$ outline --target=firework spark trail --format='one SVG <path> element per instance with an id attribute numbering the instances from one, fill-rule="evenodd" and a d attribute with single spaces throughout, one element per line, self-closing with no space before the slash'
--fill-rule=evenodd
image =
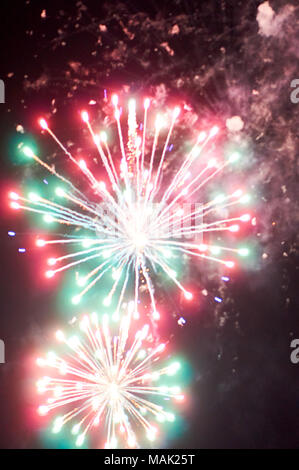
<path id="1" fill-rule="evenodd" d="M 128 140 L 125 146 L 121 123 L 121 110 L 118 105 L 118 95 L 112 95 L 112 102 L 121 152 L 121 162 L 112 156 L 108 146 L 106 133 L 95 134 L 87 112 L 83 111 L 81 115 L 101 158 L 111 185 L 110 191 L 105 183 L 97 180 L 84 160 L 76 160 L 60 141 L 43 118 L 39 121 L 42 129 L 48 133 L 60 147 L 66 156 L 85 177 L 93 191 L 95 202 L 91 200 L 70 181 L 44 162 L 28 147 L 23 148 L 23 152 L 60 179 L 67 187 L 56 187 L 56 196 L 60 197 L 60 203 L 53 202 L 32 192 L 27 199 L 14 192 L 10 193 L 12 208 L 28 210 L 43 215 L 47 222 L 54 222 L 89 230 L 93 235 L 89 238 L 77 236 L 67 240 L 70 246 L 82 243 L 85 248 L 92 247 L 90 251 L 80 249 L 64 257 L 51 258 L 52 269 L 45 274 L 50 277 L 61 271 L 98 259 L 99 264 L 80 279 L 85 288 L 72 298 L 75 304 L 110 270 L 118 273 L 110 292 L 104 300 L 104 305 L 111 303 L 113 295 L 118 296 L 116 317 L 129 284 L 130 276 L 134 276 L 135 316 L 138 317 L 139 292 L 142 278 L 145 282 L 149 293 L 153 317 L 158 318 L 155 298 L 153 277 L 150 266 L 156 274 L 158 268 L 180 288 L 188 300 L 193 297 L 174 276 L 171 261 L 167 255 L 171 249 L 173 259 L 180 253 L 217 262 L 229 268 L 234 267 L 234 261 L 214 256 L 216 251 L 227 251 L 245 257 L 248 253 L 247 249 L 219 248 L 215 249 L 214 245 L 197 244 L 187 239 L 211 232 L 238 232 L 240 222 L 248 222 L 252 217 L 245 213 L 238 217 L 229 217 L 206 223 L 196 223 L 186 227 L 184 223 L 198 216 L 204 217 L 238 204 L 242 205 L 248 202 L 249 196 L 238 190 L 230 194 L 217 197 L 186 214 L 180 209 L 174 209 L 203 188 L 229 165 L 237 161 L 240 155 L 234 151 L 224 162 L 214 158 L 205 161 L 204 150 L 220 130 L 215 125 L 209 132 L 201 131 L 191 149 L 183 159 L 178 170 L 165 189 L 162 187 L 163 167 L 174 127 L 180 115 L 180 107 L 175 107 L 171 114 L 169 125 L 160 159 L 156 158 L 157 150 L 166 121 L 160 114 L 155 118 L 153 142 L 149 142 L 148 119 L 149 99 L 145 99 L 142 135 L 138 133 L 135 100 L 131 99 L 128 106 Z M 66 243 L 66 239 L 37 240 L 37 246 Z M 61 261 L 74 257 L 79 259 L 61 267 L 56 267 Z M 190 169 L 198 160 L 202 167 L 192 175 Z M 61 201 L 69 202 L 75 208 L 69 209 Z M 169 233 L 170 222 L 173 222 L 173 232 Z M 103 203 L 107 210 L 103 210 L 97 202 Z M 100 257 L 109 258 L 102 263 Z M 121 168 L 118 174 L 117 165 Z"/>
<path id="2" fill-rule="evenodd" d="M 162 405 L 155 403 L 155 396 L 161 399 L 180 401 L 184 399 L 179 387 L 165 384 L 153 386 L 152 382 L 175 374 L 181 366 L 177 361 L 157 370 L 159 357 L 166 347 L 163 343 L 148 348 L 143 344 L 148 340 L 149 328 L 146 324 L 134 335 L 132 331 L 131 320 L 134 313 L 134 301 L 129 304 L 126 314 L 121 319 L 118 335 L 112 337 L 108 324 L 107 316 L 102 316 L 102 324 L 99 323 L 98 317 L 95 313 L 89 316 L 85 315 L 79 325 L 84 337 L 72 336 L 68 339 L 60 329 L 56 334 L 57 340 L 62 343 L 63 353 L 49 352 L 46 357 L 37 359 L 38 366 L 56 371 L 53 377 L 47 376 L 37 381 L 38 393 L 47 395 L 46 403 L 38 408 L 39 415 L 45 415 L 54 411 L 63 411 L 63 415 L 56 417 L 53 427 L 53 432 L 58 433 L 66 423 L 72 422 L 72 434 L 76 435 L 76 445 L 81 447 L 88 432 L 100 424 L 103 432 L 106 433 L 106 448 L 116 448 L 120 439 L 120 446 L 123 442 L 131 448 L 139 445 L 134 428 L 140 429 L 140 424 L 148 440 L 155 440 L 158 430 L 152 421 L 154 419 L 159 422 L 174 421 L 176 415 L 164 409 Z M 154 361 L 155 369 L 150 368 Z"/>

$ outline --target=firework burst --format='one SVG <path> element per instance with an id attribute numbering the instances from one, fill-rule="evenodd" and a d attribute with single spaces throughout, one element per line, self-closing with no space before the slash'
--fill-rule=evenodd
<path id="1" fill-rule="evenodd" d="M 59 223 L 74 230 L 59 238 L 37 239 L 36 244 L 41 247 L 57 245 L 74 248 L 68 254 L 49 258 L 46 277 L 50 278 L 68 269 L 88 269 L 87 273 L 77 276 L 78 292 L 71 300 L 76 305 L 92 288 L 102 282 L 104 276 L 112 276 L 111 285 L 103 301 L 104 306 L 109 306 L 114 300 L 116 317 L 130 287 L 134 285 L 134 315 L 137 319 L 141 292 L 148 292 L 153 318 L 158 320 L 159 316 L 155 294 L 155 276 L 161 275 L 171 280 L 182 292 L 187 300 L 191 300 L 193 295 L 180 280 L 174 267 L 176 259 L 193 259 L 214 261 L 229 269 L 234 267 L 235 261 L 224 254 L 245 256 L 249 253 L 246 247 L 232 248 L 199 242 L 204 234 L 227 232 L 238 232 L 240 223 L 251 221 L 250 213 L 242 213 L 229 218 L 220 216 L 233 206 L 245 204 L 250 197 L 238 188 L 230 194 L 217 196 L 208 202 L 198 204 L 186 213 L 183 204 L 205 187 L 207 183 L 220 174 L 229 165 L 239 159 L 240 155 L 236 151 L 224 159 L 209 158 L 207 150 L 219 130 L 215 125 L 208 131 L 201 131 L 187 153 L 182 156 L 174 176 L 169 182 L 165 182 L 165 163 L 175 125 L 182 112 L 178 106 L 165 116 L 158 114 L 153 124 L 149 125 L 148 112 L 151 100 L 145 99 L 142 123 L 138 126 L 135 99 L 130 99 L 128 106 L 128 117 L 126 125 L 128 138 L 124 141 L 121 122 L 122 110 L 119 106 L 117 95 L 113 95 L 111 104 L 119 141 L 119 155 L 111 155 L 106 132 L 95 133 L 88 112 L 82 110 L 81 115 L 107 174 L 108 182 L 100 181 L 90 169 L 93 162 L 75 158 L 52 131 L 44 118 L 39 121 L 41 128 L 53 138 L 65 155 L 87 180 L 93 196 L 87 196 L 87 192 L 79 190 L 71 181 L 60 174 L 33 152 L 31 148 L 24 146 L 22 151 L 41 165 L 61 181 L 62 185 L 56 188 L 56 197 L 54 201 L 31 192 L 26 198 L 15 192 L 10 193 L 11 207 L 41 214 L 48 223 Z"/>
<path id="2" fill-rule="evenodd" d="M 106 436 L 105 448 L 114 448 L 118 446 L 138 447 L 144 437 L 153 442 L 158 435 L 158 424 L 167 421 L 172 422 L 176 419 L 173 412 L 165 409 L 159 402 L 167 400 L 168 408 L 171 400 L 180 401 L 184 399 L 179 386 L 169 385 L 170 376 L 174 375 L 180 367 L 180 362 L 173 361 L 162 368 L 158 366 L 159 357 L 167 345 L 161 343 L 152 347 L 149 338 L 149 328 L 146 324 L 134 334 L 132 330 L 131 321 L 134 305 L 134 301 L 120 322 L 118 335 L 113 336 L 109 328 L 107 316 L 103 315 L 100 325 L 97 314 L 85 315 L 81 320 L 79 334 L 67 338 L 60 329 L 56 334 L 56 338 L 61 343 L 62 353 L 49 352 L 46 357 L 37 359 L 37 365 L 56 371 L 54 376 L 45 376 L 37 382 L 38 393 L 45 393 L 48 397 L 46 403 L 38 408 L 39 415 L 43 415 L 63 409 L 65 413 L 55 418 L 52 431 L 57 434 L 68 423 L 72 423 L 71 432 L 75 437 L 77 446 L 83 445 L 87 434 L 94 434 L 98 426 Z"/>

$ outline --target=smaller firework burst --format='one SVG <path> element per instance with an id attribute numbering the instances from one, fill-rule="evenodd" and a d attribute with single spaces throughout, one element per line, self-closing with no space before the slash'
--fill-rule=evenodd
<path id="1" fill-rule="evenodd" d="M 50 368 L 55 371 L 55 375 L 42 377 L 37 383 L 38 392 L 47 394 L 46 403 L 37 408 L 40 415 L 45 415 L 51 412 L 63 411 L 55 418 L 52 431 L 57 434 L 68 422 L 71 426 L 71 433 L 75 436 L 76 446 L 82 446 L 88 433 L 95 438 L 98 429 L 99 438 L 96 445 L 101 448 L 100 437 L 104 433 L 104 444 L 105 448 L 126 447 L 139 447 L 143 441 L 154 441 L 159 434 L 158 425 L 166 421 L 172 422 L 176 419 L 171 409 L 171 400 L 180 401 L 184 399 L 180 387 L 169 384 L 171 377 L 180 369 L 180 363 L 176 361 L 169 362 L 162 368 L 158 366 L 160 354 L 165 350 L 165 344 L 154 345 L 150 341 L 148 325 L 144 325 L 136 332 L 132 331 L 131 320 L 134 309 L 134 301 L 120 321 L 118 335 L 112 336 L 108 316 L 104 314 L 100 321 L 97 314 L 85 315 L 80 322 L 80 334 L 68 337 L 60 330 L 56 332 L 56 338 L 60 344 L 62 352 L 49 352 L 45 358 L 37 358 L 37 366 Z M 163 401 L 167 401 L 168 407 L 164 410 Z"/>

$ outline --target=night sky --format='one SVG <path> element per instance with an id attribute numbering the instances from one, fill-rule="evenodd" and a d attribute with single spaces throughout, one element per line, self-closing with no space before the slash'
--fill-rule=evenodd
<path id="1" fill-rule="evenodd" d="M 298 1 L 276 0 L 265 2 L 252 0 L 176 1 L 123 2 L 9 1 L 1 1 L 2 35 L 0 77 L 5 83 L 5 104 L 0 104 L 1 120 L 1 291 L 0 338 L 5 342 L 6 363 L 0 365 L 0 448 L 41 448 L 63 446 L 56 441 L 47 438 L 42 420 L 36 415 L 35 366 L 36 353 L 49 344 L 52 330 L 72 318 L 72 310 L 62 298 L 61 282 L 48 283 L 44 277 L 44 256 L 33 246 L 36 233 L 34 222 L 23 213 L 14 214 L 9 207 L 7 193 L 35 179 L 43 179 L 44 173 L 21 160 L 17 147 L 20 142 L 35 141 L 39 149 L 55 162 L 55 148 L 40 132 L 36 121 L 42 114 L 51 120 L 65 141 L 76 142 L 79 119 L 76 115 L 78 109 L 93 99 L 101 105 L 105 88 L 110 93 L 118 90 L 122 96 L 151 94 L 162 106 L 168 101 L 183 102 L 188 110 L 185 125 L 191 127 L 196 113 L 202 124 L 217 122 L 226 138 L 240 146 L 246 157 L 236 176 L 255 198 L 251 209 L 255 222 L 242 234 L 252 253 L 247 263 L 243 262 L 231 275 L 229 283 L 221 282 L 221 270 L 209 263 L 189 266 L 187 275 L 199 291 L 198 299 L 186 312 L 180 298 L 172 300 L 170 293 L 161 294 L 161 301 L 173 311 L 162 324 L 160 334 L 170 338 L 172 349 L 190 364 L 188 392 L 190 398 L 181 411 L 182 421 L 179 435 L 160 444 L 168 448 L 298 448 L 299 437 L 299 364 L 291 364 L 291 340 L 299 337 L 297 238 L 299 215 L 298 200 L 299 105 L 291 102 L 291 81 L 299 76 Z M 177 324 L 178 314 L 188 319 L 184 328 Z M 240 130 L 233 127 L 231 117 L 242 123 Z M 8 230 L 16 231 L 16 237 L 8 237 Z M 219 296 L 224 300 L 218 305 L 213 296 Z M 27 252 L 21 254 L 17 249 L 25 247 Z M 236 174 L 226 176 L 230 182 Z"/>

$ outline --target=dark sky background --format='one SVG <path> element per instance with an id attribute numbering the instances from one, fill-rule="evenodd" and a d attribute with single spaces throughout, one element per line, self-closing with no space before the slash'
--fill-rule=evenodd
<path id="1" fill-rule="evenodd" d="M 191 267 L 188 274 L 201 292 L 205 287 L 208 292 L 186 315 L 187 323 L 182 329 L 177 324 L 177 317 L 170 316 L 169 323 L 160 333 L 171 336 L 173 348 L 191 364 L 192 376 L 189 387 L 190 403 L 181 411 L 184 419 L 181 435 L 162 445 L 172 448 L 297 448 L 299 440 L 299 365 L 290 364 L 290 340 L 299 338 L 298 281 L 296 265 L 298 221 L 298 124 L 299 106 L 290 102 L 290 80 L 299 77 L 299 9 L 297 1 L 277 0 L 266 2 L 241 0 L 149 2 L 123 2 L 5 1 L 1 2 L 1 75 L 6 87 L 6 103 L 0 105 L 1 155 L 1 292 L 0 337 L 6 344 L 6 364 L 0 365 L 0 448 L 37 448 L 57 445 L 45 440 L 41 421 L 36 416 L 34 362 L 36 350 L 47 345 L 49 331 L 69 318 L 72 312 L 63 312 L 57 301 L 59 285 L 47 285 L 42 274 L 42 255 L 33 247 L 34 227 L 23 214 L 15 215 L 8 207 L 7 192 L 34 176 L 31 165 L 20 164 L 16 147 L 21 140 L 33 138 L 50 154 L 47 139 L 41 137 L 36 121 L 41 114 L 51 118 L 63 137 L 77 140 L 74 110 L 91 99 L 102 97 L 104 89 L 121 91 L 124 95 L 148 93 L 162 103 L 174 99 L 188 103 L 190 124 L 194 113 L 198 113 L 203 122 L 217 121 L 230 139 L 247 151 L 248 162 L 240 168 L 240 179 L 254 196 L 253 211 L 257 221 L 244 235 L 253 252 L 251 259 L 233 274 L 229 283 L 220 281 L 221 273 L 212 266 Z M 243 129 L 235 133 L 226 128 L 227 119 L 238 115 L 244 123 Z M 212 299 L 219 294 L 224 300 L 219 305 Z M 8 238 L 7 230 L 15 230 L 16 237 Z M 26 254 L 18 253 L 18 247 L 26 247 Z M 176 315 L 184 308 L 179 302 Z"/>

